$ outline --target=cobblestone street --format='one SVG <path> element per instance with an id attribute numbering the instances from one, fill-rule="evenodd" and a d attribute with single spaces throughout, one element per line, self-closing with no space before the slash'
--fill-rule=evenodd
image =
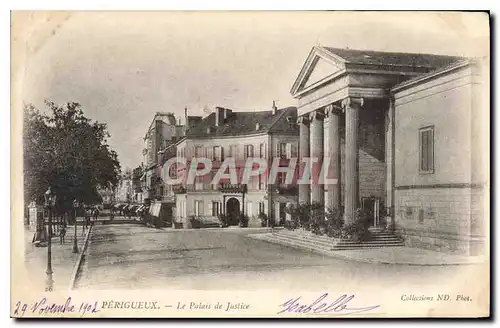
<path id="1" fill-rule="evenodd" d="M 458 266 L 428 267 L 397 265 L 379 265 L 338 259 L 245 237 L 256 230 L 248 229 L 225 229 L 187 230 L 157 229 L 131 224 L 119 225 L 97 225 L 92 232 L 86 256 L 76 286 L 80 289 L 241 289 L 291 289 L 296 288 L 316 290 L 327 288 L 345 288 L 358 286 L 363 283 L 386 287 L 399 285 L 404 288 L 410 285 L 414 288 L 443 284 L 453 278 Z"/>

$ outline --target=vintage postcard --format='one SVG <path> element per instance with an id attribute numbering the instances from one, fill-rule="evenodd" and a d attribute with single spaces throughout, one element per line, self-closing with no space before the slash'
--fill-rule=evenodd
<path id="1" fill-rule="evenodd" d="M 12 97 L 11 316 L 17 318 L 206 318 L 313 318 L 490 317 L 490 165 L 490 18 L 488 12 L 367 12 L 233 11 L 82 12 L 16 11 L 11 13 L 11 69 Z"/>

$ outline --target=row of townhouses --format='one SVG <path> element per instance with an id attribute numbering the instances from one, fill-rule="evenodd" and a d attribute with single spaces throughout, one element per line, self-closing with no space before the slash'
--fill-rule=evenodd
<path id="1" fill-rule="evenodd" d="M 489 95 L 484 93 L 489 82 L 484 60 L 449 56 L 352 50 L 316 46 L 312 48 L 290 91 L 297 102 L 296 107 L 278 108 L 274 105 L 270 108 L 249 112 L 217 107 L 206 117 L 184 115 L 184 120 L 176 119 L 172 113 L 156 113 L 145 137 L 144 163 L 136 190 L 141 194 L 139 201 L 150 200 L 163 203 L 171 220 L 186 224 L 190 216 L 215 218 L 221 213 L 231 214 L 246 213 L 250 219 L 249 225 L 257 225 L 260 212 L 277 222 L 286 219 L 285 208 L 290 204 L 318 202 L 328 207 L 344 208 L 345 221 L 353 220 L 356 210 L 360 207 L 371 211 L 371 226 L 378 227 L 391 223 L 409 245 L 444 250 L 457 250 L 472 254 L 485 237 L 485 196 L 488 191 L 487 139 Z M 164 162 L 173 157 L 183 158 L 208 157 L 213 163 L 211 178 L 225 158 L 232 157 L 239 163 L 250 156 L 263 158 L 270 163 L 275 157 L 281 159 L 316 157 L 320 163 L 327 158 L 332 164 L 332 174 L 338 184 L 286 185 L 283 175 L 273 183 L 268 183 L 265 176 L 255 179 L 244 185 L 236 184 L 213 185 L 208 178 L 197 177 L 193 184 L 170 185 L 164 182 L 179 175 L 179 168 L 163 169 Z"/>

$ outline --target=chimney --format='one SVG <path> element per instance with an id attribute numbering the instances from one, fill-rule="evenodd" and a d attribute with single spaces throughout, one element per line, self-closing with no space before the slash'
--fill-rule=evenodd
<path id="1" fill-rule="evenodd" d="M 222 124 L 225 118 L 225 114 L 226 110 L 224 108 L 220 107 L 216 107 L 215 114 L 215 126 L 218 126 Z"/>
<path id="2" fill-rule="evenodd" d="M 275 115 L 277 111 L 277 106 L 276 108 L 275 100 L 273 100 L 272 113 L 272 115 Z"/>
<path id="3" fill-rule="evenodd" d="M 185 125 L 187 129 L 188 127 L 188 110 L 186 106 L 185 108 Z"/>

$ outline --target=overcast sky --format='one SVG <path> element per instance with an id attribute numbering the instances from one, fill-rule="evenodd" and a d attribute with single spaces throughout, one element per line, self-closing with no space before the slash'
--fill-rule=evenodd
<path id="1" fill-rule="evenodd" d="M 68 19 L 49 26 L 48 36 L 36 44 L 27 62 L 22 97 L 24 101 L 42 108 L 44 99 L 62 103 L 73 101 L 81 103 L 88 117 L 108 124 L 111 136 L 110 143 L 117 152 L 123 167 L 136 167 L 142 160 L 143 137 L 156 111 L 166 111 L 181 115 L 185 106 L 191 115 L 205 115 L 203 107 L 223 106 L 239 110 L 269 110 L 274 99 L 280 108 L 296 104 L 289 91 L 312 46 L 317 45 L 386 51 L 419 52 L 471 56 L 486 53 L 488 49 L 480 46 L 487 29 L 487 20 L 477 14 L 465 15 L 419 13 L 415 14 L 311 12 L 238 13 L 192 12 L 159 12 L 137 13 L 82 12 L 73 14 Z M 33 35 L 43 34 L 44 24 L 36 27 Z"/>

